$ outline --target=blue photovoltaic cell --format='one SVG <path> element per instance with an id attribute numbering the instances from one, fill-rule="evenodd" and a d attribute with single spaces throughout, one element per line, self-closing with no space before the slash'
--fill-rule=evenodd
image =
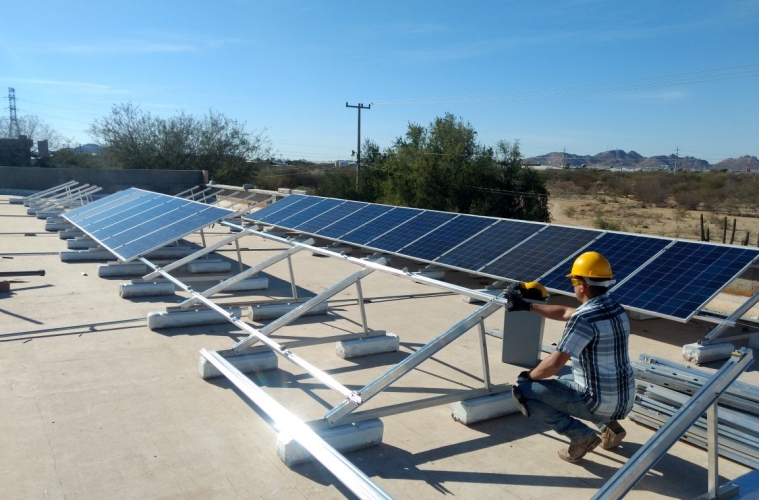
<path id="1" fill-rule="evenodd" d="M 169 212 L 177 210 L 191 203 L 187 200 L 171 197 L 162 197 L 152 200 L 149 206 L 143 208 L 139 213 L 135 214 L 128 218 L 122 218 L 116 225 L 112 222 L 106 223 L 112 219 L 110 217 L 103 225 L 93 224 L 92 227 L 87 226 L 81 227 L 94 238 L 105 244 L 111 245 L 112 239 L 121 233 L 132 229 L 136 227 L 143 227 L 152 223 L 152 221 Z"/>
<path id="2" fill-rule="evenodd" d="M 344 234 L 367 223 L 373 219 L 386 213 L 392 209 L 392 206 L 369 204 L 353 213 L 329 225 L 325 226 L 316 232 L 317 235 L 328 238 L 337 239 Z"/>
<path id="3" fill-rule="evenodd" d="M 276 212 L 274 212 L 263 217 L 255 215 L 256 220 L 272 225 L 276 225 L 281 221 L 304 210 L 308 209 L 322 200 L 322 198 L 314 197 L 303 197 L 300 201 L 289 205 Z"/>
<path id="4" fill-rule="evenodd" d="M 494 276 L 520 281 L 531 281 L 535 280 L 602 233 L 597 231 L 557 226 L 548 226 L 545 230 L 541 231 L 521 245 L 481 269 L 482 273 Z"/>
<path id="5" fill-rule="evenodd" d="M 303 223 L 318 216 L 340 204 L 342 200 L 327 198 L 321 198 L 319 202 L 310 207 L 303 210 L 282 220 L 277 223 L 278 226 L 291 229 L 294 228 Z"/>
<path id="6" fill-rule="evenodd" d="M 267 222 L 267 218 L 286 208 L 305 200 L 307 197 L 303 195 L 290 195 L 246 216 L 242 218 L 250 222 Z"/>
<path id="7" fill-rule="evenodd" d="M 390 231 L 379 237 L 368 242 L 367 245 L 378 250 L 390 252 L 396 252 L 409 243 L 421 237 L 457 216 L 456 214 L 444 212 L 425 211 L 408 222 Z"/>
<path id="8" fill-rule="evenodd" d="M 465 215 L 461 215 L 455 219 L 418 240 L 400 249 L 399 253 L 427 261 L 431 261 L 488 226 L 496 223 L 497 219 Z"/>
<path id="9" fill-rule="evenodd" d="M 574 260 L 584 251 L 594 251 L 598 252 L 608 259 L 611 264 L 615 280 L 619 283 L 634 271 L 672 242 L 672 240 L 638 235 L 614 233 L 606 233 L 586 248 L 574 254 L 561 265 L 540 279 L 540 283 L 550 289 L 559 290 L 572 294 L 574 290 L 569 279 L 565 277 L 570 271 Z"/>
<path id="10" fill-rule="evenodd" d="M 501 219 L 495 224 L 434 260 L 435 263 L 475 271 L 517 244 L 521 242 L 544 227 L 546 225 Z"/>
<path id="11" fill-rule="evenodd" d="M 139 190 L 134 188 L 130 188 L 107 196 L 77 208 L 71 210 L 63 214 L 62 216 L 74 224 L 82 220 L 114 207 L 145 195 L 147 192 Z"/>
<path id="12" fill-rule="evenodd" d="M 678 241 L 625 282 L 612 290 L 612 296 L 623 305 L 668 316 L 686 321 L 701 308 L 728 283 L 748 266 L 759 254 L 759 250 L 715 245 L 702 243 Z"/>
<path id="13" fill-rule="evenodd" d="M 212 207 L 194 202 L 192 205 L 167 213 L 152 221 L 139 225 L 128 231 L 120 234 L 121 238 L 129 240 L 114 247 L 107 246 L 124 260 L 129 260 L 153 250 L 164 246 L 217 221 L 231 214 L 230 210 L 217 207 Z M 132 238 L 126 238 L 129 233 Z"/>
<path id="14" fill-rule="evenodd" d="M 396 227 L 423 212 L 417 209 L 397 207 L 392 210 L 356 229 L 345 234 L 339 238 L 341 241 L 358 245 L 365 246 L 371 240 Z"/>
<path id="15" fill-rule="evenodd" d="M 88 232 L 94 231 L 98 229 L 112 224 L 119 223 L 161 205 L 172 198 L 154 193 L 146 193 L 145 195 L 135 199 L 129 200 L 117 206 L 115 206 L 83 219 L 77 223 L 80 228 Z"/>
<path id="16" fill-rule="evenodd" d="M 346 201 L 330 210 L 293 228 L 306 233 L 314 233 L 327 226 L 349 215 L 368 205 L 362 202 Z"/>

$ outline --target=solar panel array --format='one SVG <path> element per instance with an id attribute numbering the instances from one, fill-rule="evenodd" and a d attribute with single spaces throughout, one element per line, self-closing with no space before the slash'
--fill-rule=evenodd
<path id="1" fill-rule="evenodd" d="M 62 214 L 65 218 L 123 261 L 127 262 L 160 248 L 230 215 L 233 211 L 181 198 L 130 188 Z"/>
<path id="2" fill-rule="evenodd" d="M 573 294 L 567 275 L 575 258 L 584 251 L 595 250 L 606 256 L 612 263 L 617 281 L 610 291 L 620 303 L 629 308 L 681 321 L 688 321 L 733 279 L 758 260 L 759 249 L 732 246 L 578 228 L 530 222 L 399 207 L 302 195 L 292 195 L 246 217 L 251 222 L 262 223 L 336 241 L 503 280 L 524 281 L 538 280 L 554 293 Z"/>

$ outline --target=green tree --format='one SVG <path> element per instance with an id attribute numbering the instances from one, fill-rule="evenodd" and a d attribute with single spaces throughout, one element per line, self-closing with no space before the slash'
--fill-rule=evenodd
<path id="1" fill-rule="evenodd" d="M 144 169 L 173 169 L 208 170 L 212 176 L 221 171 L 230 159 L 249 160 L 266 157 L 269 153 L 269 143 L 262 133 L 255 134 L 246 131 L 245 124 L 212 110 L 201 118 L 182 112 L 178 115 L 167 118 L 155 116 L 130 103 L 113 105 L 110 115 L 95 121 L 88 131 L 105 149 L 105 154 L 115 168 Z"/>
<path id="2" fill-rule="evenodd" d="M 53 150 L 68 146 L 72 141 L 59 133 L 51 126 L 35 115 L 25 115 L 18 118 L 19 134 L 25 136 L 33 141 L 32 151 L 36 152 L 37 145 L 37 141 L 48 141 L 48 145 L 49 149 Z M 15 139 L 18 137 L 10 137 L 10 121 L 9 117 L 0 117 L 0 138 L 11 138 Z"/>
<path id="3" fill-rule="evenodd" d="M 547 192 L 543 180 L 534 170 L 521 165 L 521 153 L 517 144 L 512 145 L 503 141 L 498 143 L 495 150 L 477 142 L 477 133 L 471 125 L 449 113 L 436 119 L 427 127 L 410 123 L 405 135 L 396 139 L 393 145 L 382 154 L 368 155 L 366 186 L 361 189 L 368 194 L 373 189 L 377 194 L 376 201 L 392 204 L 445 211 L 544 221 L 551 219 L 547 207 Z"/>

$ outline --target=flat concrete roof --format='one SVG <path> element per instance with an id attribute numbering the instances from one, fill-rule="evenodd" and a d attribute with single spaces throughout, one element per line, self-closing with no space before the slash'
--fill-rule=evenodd
<path id="1" fill-rule="evenodd" d="M 138 499 L 337 498 L 353 495 L 317 462 L 288 468 L 276 455 L 276 431 L 264 415 L 225 379 L 202 380 L 196 370 L 199 349 L 224 350 L 248 334 L 230 324 L 152 331 L 146 326 L 146 314 L 179 304 L 188 295 L 130 300 L 119 298 L 118 285 L 128 280 L 98 278 L 98 263 L 62 263 L 57 253 L 67 247 L 57 234 L 44 232 L 44 222 L 26 215 L 26 209 L 0 196 L 0 272 L 44 269 L 47 275 L 12 278 L 11 291 L 0 293 L 0 479 L 3 498 Z M 622 423 L 629 433 L 623 445 L 614 451 L 597 450 L 576 466 L 559 460 L 557 450 L 567 445 L 565 439 L 519 413 L 468 426 L 453 421 L 449 404 L 383 418 L 385 436 L 381 445 L 345 454 L 354 464 L 394 498 L 588 499 L 653 435 L 653 431 L 628 420 Z M 457 295 L 377 272 L 362 281 L 369 327 L 400 335 L 401 352 L 347 360 L 335 356 L 333 343 L 301 348 L 296 352 L 352 389 L 359 389 L 476 309 Z M 471 330 L 365 405 L 374 408 L 483 385 L 477 329 Z M 679 442 L 640 482 L 627 498 L 693 498 L 707 491 L 707 452 Z M 282 358 L 278 370 L 251 376 L 255 382 L 302 420 L 318 420 L 343 398 Z M 701 339 L 713 326 L 695 321 L 684 325 L 660 319 L 632 322 L 631 358 L 647 353 L 682 363 L 681 346 Z M 354 286 L 332 299 L 329 315 L 307 317 L 274 333 L 279 342 L 361 331 L 361 317 Z M 302 294 L 317 294 L 357 269 L 352 264 L 301 252 L 292 257 L 296 282 Z M 217 301 L 287 297 L 290 291 L 288 267 L 284 261 L 267 270 L 271 287 L 258 293 L 221 295 Z M 240 240 L 244 263 L 251 266 L 282 250 L 285 246 L 253 235 Z M 492 383 L 512 383 L 521 368 L 501 363 L 502 340 L 487 336 Z M 751 469 L 721 458 L 718 470 L 723 481 L 737 478 Z M 544 344 L 558 341 L 564 324 L 546 321 Z M 230 233 L 218 225 L 204 233 L 208 244 Z M 487 327 L 500 328 L 504 316 L 500 312 L 487 319 Z M 754 370 L 741 375 L 741 381 L 759 384 L 759 374 Z M 218 253 L 236 260 L 234 244 Z M 487 281 L 470 280 L 471 286 L 485 286 Z M 555 297 L 556 302 L 572 303 L 569 298 Z"/>

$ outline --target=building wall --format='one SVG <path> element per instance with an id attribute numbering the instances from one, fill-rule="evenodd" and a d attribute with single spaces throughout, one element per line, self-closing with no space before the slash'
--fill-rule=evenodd
<path id="1" fill-rule="evenodd" d="M 131 187 L 140 188 L 166 194 L 173 195 L 185 190 L 205 183 L 203 171 L 191 170 L 105 170 L 27 167 L 6 167 L 0 166 L 0 189 L 38 191 L 59 185 L 72 180 L 84 184 L 95 185 L 104 188 L 97 194 L 110 194 Z"/>

